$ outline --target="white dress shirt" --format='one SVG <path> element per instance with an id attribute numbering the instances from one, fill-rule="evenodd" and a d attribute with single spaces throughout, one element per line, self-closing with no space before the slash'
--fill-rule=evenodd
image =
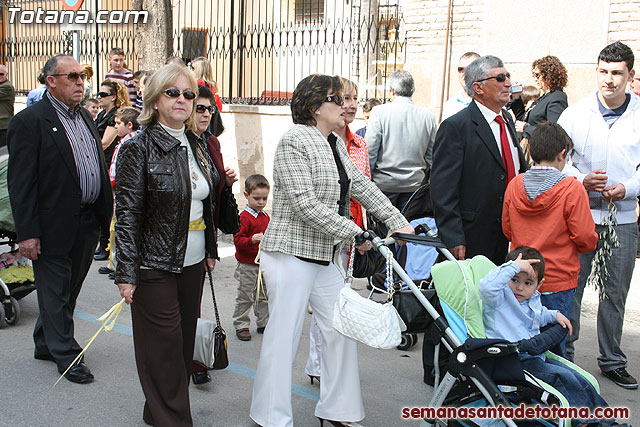
<path id="1" fill-rule="evenodd" d="M 496 141 L 500 153 L 502 156 L 502 149 L 500 135 L 500 124 L 494 119 L 499 115 L 482 104 L 476 101 L 476 104 L 480 110 L 480 111 L 489 125 Z M 514 147 L 514 143 L 511 134 L 506 125 L 506 119 L 505 122 L 505 128 L 511 149 L 511 155 L 513 160 L 516 176 L 520 168 L 518 150 Z"/>

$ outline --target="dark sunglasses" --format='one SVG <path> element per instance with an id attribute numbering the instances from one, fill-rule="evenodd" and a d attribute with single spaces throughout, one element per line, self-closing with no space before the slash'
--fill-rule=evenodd
<path id="1" fill-rule="evenodd" d="M 72 73 L 64 74 L 52 74 L 51 76 L 57 77 L 61 77 L 63 76 L 67 77 L 68 80 L 74 82 L 78 80 L 78 78 L 85 80 L 87 79 L 87 74 L 84 72 L 79 72 L 81 73 L 75 72 L 70 72 Z"/>
<path id="2" fill-rule="evenodd" d="M 499 74 L 479 80 L 475 81 L 477 82 L 481 82 L 486 81 L 491 79 L 495 79 L 498 82 L 504 82 L 508 77 L 510 80 L 510 73 L 499 73 Z"/>
<path id="3" fill-rule="evenodd" d="M 165 90 L 163 93 L 167 96 L 171 98 L 177 98 L 181 95 L 183 95 L 185 99 L 190 100 L 192 100 L 196 98 L 196 94 L 193 92 L 189 90 L 180 91 L 180 90 L 173 88 L 172 88 Z"/>
<path id="4" fill-rule="evenodd" d="M 324 102 L 332 102 L 339 106 L 343 106 L 344 104 L 344 98 L 338 95 L 334 95 L 332 96 L 327 96 Z"/>
<path id="5" fill-rule="evenodd" d="M 197 104 L 195 109 L 197 113 L 203 113 L 208 110 L 211 115 L 213 112 L 213 107 L 212 105 L 206 106 L 201 104 Z"/>
<path id="6" fill-rule="evenodd" d="M 538 78 L 540 77 L 541 73 L 537 72 L 532 72 L 532 76 L 537 79 Z"/>
<path id="7" fill-rule="evenodd" d="M 466 67 L 457 67 L 457 69 L 458 73 L 462 73 L 464 72 Z"/>
<path id="8" fill-rule="evenodd" d="M 98 91 L 97 96 L 98 98 L 102 98 L 114 95 L 113 93 L 105 92 L 101 92 L 103 91 L 99 92 Z"/>

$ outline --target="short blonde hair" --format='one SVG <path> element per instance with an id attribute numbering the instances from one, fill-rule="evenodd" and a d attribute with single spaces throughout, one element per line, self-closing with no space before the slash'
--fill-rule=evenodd
<path id="1" fill-rule="evenodd" d="M 152 76 L 145 78 L 145 91 L 143 99 L 143 108 L 137 122 L 142 125 L 149 126 L 158 122 L 158 113 L 155 106 L 159 97 L 163 96 L 163 92 L 175 83 L 179 76 L 184 76 L 189 82 L 189 89 L 197 95 L 198 93 L 198 86 L 196 80 L 190 70 L 183 65 L 174 63 L 161 66 Z M 193 117 L 193 112 L 194 108 L 189 118 L 184 122 L 187 129 L 195 130 L 195 125 Z M 195 105 L 195 99 L 188 101 Z"/>
<path id="2" fill-rule="evenodd" d="M 341 77 L 343 88 L 345 92 L 350 90 L 353 89 L 357 96 L 358 92 L 358 87 L 356 83 L 354 81 Z"/>

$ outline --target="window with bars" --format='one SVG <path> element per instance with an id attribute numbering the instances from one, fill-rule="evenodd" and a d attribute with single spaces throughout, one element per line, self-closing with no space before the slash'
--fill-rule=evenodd
<path id="1" fill-rule="evenodd" d="M 295 18 L 297 23 L 314 22 L 322 22 L 324 18 L 325 0 L 295 0 Z"/>
<path id="2" fill-rule="evenodd" d="M 183 50 L 182 56 L 184 60 L 189 61 L 194 58 L 201 56 L 206 56 L 207 52 L 207 30 L 199 28 L 183 28 L 182 32 Z"/>

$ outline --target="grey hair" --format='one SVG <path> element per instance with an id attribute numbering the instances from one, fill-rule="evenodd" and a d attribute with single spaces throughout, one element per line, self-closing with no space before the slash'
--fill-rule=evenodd
<path id="1" fill-rule="evenodd" d="M 415 90 L 415 84 L 414 80 L 412 76 L 408 71 L 404 70 L 398 70 L 391 75 L 389 79 L 389 85 L 394 91 L 397 96 L 404 96 L 408 97 L 412 96 Z"/>
<path id="2" fill-rule="evenodd" d="M 42 71 L 46 85 L 48 86 L 48 83 L 45 78 L 56 73 L 58 65 L 60 59 L 65 58 L 73 58 L 72 56 L 61 54 L 57 54 L 47 60 L 42 70 Z"/>
<path id="3" fill-rule="evenodd" d="M 465 69 L 465 74 L 464 78 L 465 82 L 465 92 L 471 97 L 475 96 L 475 92 L 472 86 L 474 83 L 485 78 L 493 68 L 504 67 L 504 62 L 499 58 L 491 55 L 487 55 L 478 58 L 468 65 Z"/>

